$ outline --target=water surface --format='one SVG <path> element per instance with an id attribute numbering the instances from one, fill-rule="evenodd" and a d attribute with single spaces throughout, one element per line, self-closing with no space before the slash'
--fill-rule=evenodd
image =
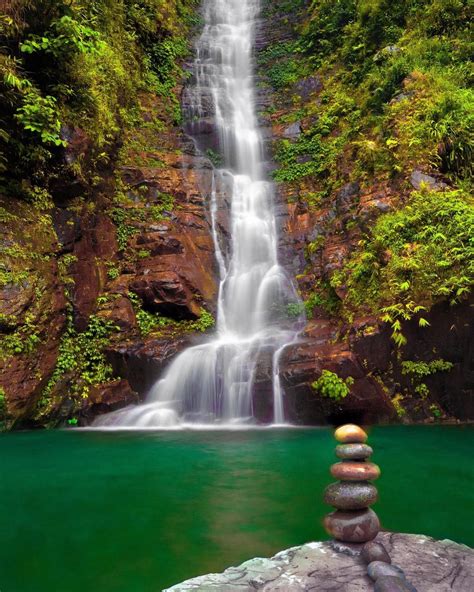
<path id="1" fill-rule="evenodd" d="M 266 430 L 226 432 L 26 432 L 0 436 L 0 591 L 5 592 L 155 592 L 194 575 L 220 570 L 256 555 L 269 556 L 283 548 L 326 537 L 320 522 L 327 509 L 321 501 L 323 487 L 331 481 L 327 469 L 334 460 L 332 431 L 326 429 Z M 474 468 L 472 461 L 473 427 L 401 427 L 374 428 L 369 439 L 375 450 L 374 460 L 380 464 L 384 473 L 378 483 L 382 499 L 376 507 L 386 529 L 424 533 L 440 538 L 450 538 L 474 546 L 472 523 Z"/>

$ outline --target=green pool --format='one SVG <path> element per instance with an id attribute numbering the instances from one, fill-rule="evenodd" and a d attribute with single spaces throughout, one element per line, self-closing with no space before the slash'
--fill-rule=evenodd
<path id="1" fill-rule="evenodd" d="M 221 569 L 256 555 L 269 556 L 284 548 L 325 537 L 320 521 L 327 509 L 321 502 L 323 487 L 330 482 L 328 467 L 334 461 L 332 431 L 324 429 L 267 430 L 226 432 L 30 432 L 0 435 L 0 567 L 0 591 L 14 592 L 155 592 L 189 577 Z M 423 533 L 474 545 L 471 512 L 474 500 L 473 427 L 439 426 L 399 426 L 372 429 L 369 440 L 375 450 L 374 460 L 381 465 L 384 474 L 378 483 L 382 499 L 376 507 L 386 529 Z"/>

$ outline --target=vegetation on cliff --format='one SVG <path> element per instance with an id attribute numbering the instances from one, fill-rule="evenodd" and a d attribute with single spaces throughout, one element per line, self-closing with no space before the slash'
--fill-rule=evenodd
<path id="1" fill-rule="evenodd" d="M 125 180 L 123 171 L 139 167 L 165 169 L 164 155 L 176 152 L 176 140 L 168 141 L 181 122 L 180 93 L 185 74 L 181 66 L 190 49 L 190 31 L 199 21 L 198 0 L 154 0 L 132 1 L 48 0 L 39 4 L 28 0 L 10 0 L 2 4 L 0 20 L 0 221 L 4 234 L 0 248 L 0 313 L 1 417 L 43 425 L 74 418 L 85 407 L 92 388 L 117 378 L 104 353 L 114 340 L 134 336 L 136 340 L 168 331 L 174 334 L 205 330 L 213 325 L 213 316 L 201 306 L 193 320 L 170 319 L 149 309 L 137 294 L 128 290 L 123 274 L 153 258 L 150 250 L 136 242 L 146 223 L 155 224 L 168 220 L 176 206 L 174 195 Z"/>
<path id="2" fill-rule="evenodd" d="M 323 234 L 346 234 L 353 243 L 353 251 L 340 267 L 323 278 L 342 296 L 342 312 L 350 317 L 365 311 L 382 315 L 386 307 L 400 306 L 409 318 L 415 307 L 427 309 L 444 297 L 456 302 L 468 294 L 474 279 L 474 253 L 472 239 L 474 232 L 473 203 L 470 194 L 473 169 L 474 124 L 474 96 L 472 84 L 470 5 L 466 0 L 351 0 L 302 2 L 294 0 L 292 10 L 300 13 L 293 28 L 293 40 L 268 46 L 259 61 L 270 68 L 268 78 L 281 97 L 273 121 L 285 125 L 298 122 L 302 131 L 295 137 L 278 140 L 274 150 L 279 165 L 274 174 L 276 180 L 287 183 L 296 199 L 314 210 L 332 208 L 339 190 L 353 182 L 357 189 L 326 229 Z M 374 212 L 360 216 L 360 194 L 375 193 Z M 311 257 L 325 247 L 324 235 L 308 246 Z"/>
<path id="3" fill-rule="evenodd" d="M 201 198 L 178 182 L 177 170 L 188 167 L 192 185 L 195 162 L 182 153 L 180 95 L 186 73 L 181 66 L 189 51 L 191 28 L 199 23 L 198 0 L 46 0 L 6 0 L 0 20 L 0 223 L 3 233 L 0 250 L 0 421 L 33 421 L 34 426 L 75 419 L 93 388 L 117 379 L 105 352 L 115 343 L 137 344 L 167 335 L 171 341 L 184 333 L 208 330 L 215 322 L 206 308 L 212 300 L 212 245 L 200 234 L 202 225 L 194 207 Z M 258 66 L 273 100 L 264 113 L 276 131 L 274 178 L 284 189 L 291 206 L 308 213 L 311 228 L 305 244 L 305 265 L 298 278 L 307 316 L 339 322 L 339 336 L 345 339 L 359 318 L 370 319 L 364 330 L 368 335 L 379 321 L 389 323 L 393 340 L 402 351 L 407 339 L 405 325 L 412 317 L 421 328 L 429 326 L 430 310 L 441 301 L 455 305 L 470 296 L 474 277 L 474 213 L 472 191 L 474 128 L 472 78 L 472 29 L 469 0 L 264 0 L 263 16 L 275 23 L 274 37 L 258 55 Z M 328 370 L 313 388 L 337 402 L 348 395 L 351 383 Z M 399 373 L 421 397 L 426 395 L 422 378 L 400 365 Z M 175 270 L 192 263 L 192 257 L 201 262 L 191 286 Z M 434 349 L 429 360 L 412 359 L 414 364 L 428 364 L 431 373 L 451 371 L 450 364 L 429 366 L 439 359 Z M 182 256 L 170 271 L 159 266 L 162 254 Z M 205 156 L 218 167 L 220 155 L 210 148 Z M 299 316 L 302 306 L 290 302 L 288 315 Z"/>
<path id="4" fill-rule="evenodd" d="M 380 331 L 391 335 L 395 350 L 387 369 L 364 369 L 390 398 L 400 417 L 407 413 L 400 402 L 415 397 L 412 408 L 425 407 L 427 417 L 444 415 L 438 403 L 429 404 L 429 389 L 422 379 L 414 378 L 402 363 L 406 356 L 436 372 L 461 372 L 448 360 L 440 368 L 438 344 L 426 341 L 416 353 L 406 339 L 429 330 L 435 305 L 457 305 L 470 297 L 474 280 L 474 203 L 472 196 L 474 129 L 474 95 L 472 87 L 472 4 L 466 0 L 282 0 L 264 3 L 265 16 L 276 21 L 283 43 L 275 34 L 258 56 L 260 74 L 273 99 L 265 113 L 277 137 L 273 150 L 277 166 L 273 174 L 293 212 L 290 226 L 305 249 L 305 263 L 298 267 L 298 281 L 308 317 L 338 325 L 338 342 L 350 352 L 355 335 L 369 338 Z M 463 390 L 470 391 L 468 376 Z"/>
<path id="5" fill-rule="evenodd" d="M 138 112 L 140 92 L 150 90 L 167 98 L 168 106 L 179 119 L 178 101 L 173 91 L 181 74 L 177 61 L 189 52 L 186 32 L 195 19 L 196 0 L 145 0 L 139 3 L 127 1 L 49 0 L 40 4 L 27 0 L 8 0 L 0 21 L 2 40 L 0 52 L 0 74 L 2 118 L 0 132 L 3 181 L 10 192 L 29 195 L 35 186 L 47 187 L 55 175 L 64 176 L 67 168 L 73 177 L 84 177 L 90 184 L 98 181 L 92 177 L 109 163 L 113 150 L 120 142 L 126 129 L 134 125 Z M 64 160 L 64 149 L 72 139 L 75 127 L 83 131 L 89 145 L 87 154 L 71 163 Z"/>

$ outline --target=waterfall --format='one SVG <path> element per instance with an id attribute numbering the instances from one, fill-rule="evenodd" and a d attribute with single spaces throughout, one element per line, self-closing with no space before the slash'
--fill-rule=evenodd
<path id="1" fill-rule="evenodd" d="M 274 398 L 274 422 L 284 422 L 282 395 L 278 365 L 283 348 L 296 338 L 298 323 L 288 318 L 288 303 L 299 302 L 293 286 L 278 261 L 277 235 L 273 202 L 274 187 L 265 177 L 263 144 L 257 121 L 254 92 L 253 51 L 259 6 L 258 0 L 204 0 L 204 29 L 196 45 L 192 80 L 187 89 L 185 114 L 190 135 L 198 134 L 204 123 L 212 121 L 217 149 L 222 158 L 223 166 L 214 170 L 210 210 L 216 257 L 220 275 L 216 332 L 208 342 L 189 348 L 175 358 L 164 375 L 149 392 L 145 404 L 112 413 L 97 419 L 95 425 L 103 425 L 164 428 L 192 424 L 254 423 L 252 396 L 260 356 L 265 355 L 270 359 Z M 219 231 L 218 214 L 225 206 L 223 195 L 230 196 L 229 239 L 226 246 Z"/>

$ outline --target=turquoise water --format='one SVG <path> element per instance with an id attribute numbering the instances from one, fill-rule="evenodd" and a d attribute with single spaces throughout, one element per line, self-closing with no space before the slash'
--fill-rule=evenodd
<path id="1" fill-rule="evenodd" d="M 261 430 L 238 432 L 170 432 L 166 433 L 106 432 L 29 432 L 0 435 L 0 591 L 5 592 L 155 592 L 194 575 L 222 569 L 256 555 L 269 556 L 281 549 L 325 537 L 320 522 L 327 509 L 321 501 L 323 487 L 331 481 L 327 470 L 334 460 L 332 431 L 325 429 Z M 396 426 L 372 429 L 370 440 L 383 473 L 378 483 L 381 500 L 376 507 L 386 529 L 429 534 L 438 538 L 450 538 L 474 546 L 472 523 L 474 465 L 472 461 L 473 427 Z"/>

